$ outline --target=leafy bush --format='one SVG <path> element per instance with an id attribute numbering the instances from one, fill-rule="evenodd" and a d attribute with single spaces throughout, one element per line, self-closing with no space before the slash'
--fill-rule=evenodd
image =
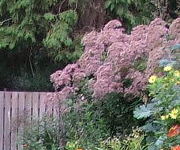
<path id="1" fill-rule="evenodd" d="M 135 130 L 134 128 L 131 134 L 130 134 L 125 138 L 124 139 L 120 138 L 110 138 L 100 143 L 101 147 L 101 148 L 96 149 L 99 150 L 146 150 L 147 148 L 147 147 L 144 143 L 144 138 L 145 136 L 139 128 L 135 128 Z"/>
<path id="2" fill-rule="evenodd" d="M 102 113 L 100 109 L 96 103 L 91 101 L 87 101 L 87 102 L 80 101 L 79 103 L 74 100 L 78 100 L 76 99 L 70 99 L 72 100 L 68 100 L 69 108 L 69 112 L 64 114 L 63 119 L 65 123 L 66 138 L 67 142 L 66 147 L 68 150 L 74 149 L 80 147 L 82 147 L 86 149 L 92 149 L 95 147 L 94 146 L 98 145 L 99 141 L 108 137 L 109 129 L 106 128 L 105 120 L 101 117 Z"/>
<path id="3" fill-rule="evenodd" d="M 72 34 L 78 18 L 77 12 L 74 9 L 74 5 L 71 10 L 70 1 L 67 2 L 68 7 L 63 5 L 63 9 L 59 11 L 56 9 L 64 2 L 61 0 L 60 1 L 54 0 L 23 0 L 19 1 L 13 0 L 9 1 L 1 0 L 0 4 L 0 64 L 7 69 L 0 69 L 1 74 L 6 74 L 6 70 L 8 75 L 8 76 L 1 75 L 1 82 L 0 84 L 1 88 L 15 89 L 22 90 L 37 90 L 39 91 L 52 89 L 50 83 L 47 83 L 48 77 L 51 72 L 56 70 L 51 66 L 56 66 L 56 68 L 61 68 L 66 64 L 70 62 L 74 62 L 80 56 L 82 52 L 82 48 L 80 40 L 81 36 L 78 34 Z M 43 75 L 44 68 L 49 71 L 47 76 L 46 71 Z M 34 81 L 39 83 L 39 85 L 30 84 Z M 57 66 L 55 65 L 60 62 L 62 62 Z M 24 79 L 27 82 L 23 82 Z M 39 76 L 43 76 L 42 78 Z"/>
<path id="4" fill-rule="evenodd" d="M 60 148 L 59 144 L 61 136 L 60 133 L 60 129 L 59 125 L 58 120 L 55 119 L 50 117 L 44 117 L 43 119 L 39 120 L 35 120 L 30 124 L 24 128 L 24 132 L 21 138 L 23 146 L 25 150 L 59 150 Z"/>
<path id="5" fill-rule="evenodd" d="M 143 133 L 139 128 L 134 128 L 136 129 L 133 129 L 132 133 L 128 135 L 128 136 L 124 138 L 120 137 L 109 137 L 108 139 L 101 141 L 100 142 L 98 145 L 94 145 L 93 150 L 133 150 L 147 150 L 147 146 L 145 145 L 144 140 L 145 135 Z M 66 149 L 69 150 L 89 150 L 88 148 L 84 148 L 80 145 L 79 145 L 78 141 L 73 141 L 75 142 L 68 142 L 66 146 Z"/>
<path id="6" fill-rule="evenodd" d="M 172 66 L 177 69 L 180 69 L 180 44 L 176 44 L 171 46 L 167 49 L 168 56 L 170 57 L 167 57 L 163 59 L 162 59 L 159 61 L 160 67 L 164 67 L 168 65 Z"/>
<path id="7" fill-rule="evenodd" d="M 9 83 L 10 85 L 8 86 L 11 86 L 11 90 L 15 90 L 30 91 L 52 91 L 52 89 L 53 89 L 51 84 L 50 84 L 48 79 L 49 73 L 45 73 L 44 71 L 44 73 L 40 72 L 35 73 L 35 75 L 33 76 L 24 71 L 24 72 L 19 75 L 15 76 L 11 76 L 10 80 L 9 78 Z"/>
<path id="8" fill-rule="evenodd" d="M 57 61 L 59 62 L 63 60 L 76 60 L 78 57 L 73 58 L 72 56 L 74 56 L 73 53 L 77 53 L 81 54 L 81 48 L 77 49 L 76 48 L 75 46 L 80 45 L 80 40 L 79 43 L 74 43 L 73 39 L 69 36 L 72 34 L 73 30 L 73 28 L 77 22 L 78 18 L 77 12 L 73 10 L 69 10 L 56 15 L 54 15 L 49 13 L 44 15 L 45 19 L 49 20 L 51 27 L 48 32 L 46 37 L 43 42 L 45 47 L 47 47 L 49 50 L 49 55 L 53 57 L 55 61 Z M 71 53 L 68 53 L 72 51 L 72 55 Z M 54 23 L 52 23 L 52 19 Z M 75 52 L 73 51 L 76 50 Z"/>
<path id="9" fill-rule="evenodd" d="M 176 70 L 175 70 L 170 66 L 166 66 L 164 69 L 166 75 L 162 77 L 158 77 L 154 75 L 149 78 L 150 85 L 148 87 L 150 94 L 153 98 L 150 103 L 146 104 L 148 105 L 143 105 L 135 109 L 134 114 L 135 118 L 142 119 L 147 119 L 146 124 L 142 128 L 147 134 L 147 143 L 152 143 L 149 147 L 149 149 L 156 150 L 163 148 L 167 149 L 173 146 L 175 146 L 179 144 L 180 138 L 180 100 L 180 71 Z"/>
<path id="10" fill-rule="evenodd" d="M 127 97 L 126 97 L 121 93 L 122 94 L 114 93 L 109 93 L 111 94 L 107 94 L 101 101 L 100 106 L 99 106 L 102 112 L 102 118 L 104 118 L 106 125 L 106 127 L 109 129 L 111 137 L 116 136 L 121 136 L 123 137 L 131 132 L 132 127 L 137 126 L 140 122 L 133 118 L 133 111 L 135 107 L 139 104 L 139 100 L 137 99 L 132 102 L 133 100 L 129 102 L 128 100 L 127 102 Z"/>
<path id="11" fill-rule="evenodd" d="M 133 110 L 135 106 L 136 106 L 138 102 L 134 103 L 125 101 L 125 98 L 120 94 L 115 93 L 107 94 L 104 99 L 98 100 L 94 100 L 91 96 L 91 98 L 86 95 L 89 92 L 84 92 L 85 94 L 79 94 L 66 101 L 68 105 L 67 109 L 68 111 L 63 115 L 64 125 L 66 133 L 66 142 L 67 140 L 66 148 L 69 150 L 79 148 L 90 149 L 94 149 L 99 146 L 100 141 L 104 140 L 108 137 L 118 136 L 123 137 L 131 132 L 132 126 L 138 125 L 138 123 L 133 117 Z"/>
<path id="12" fill-rule="evenodd" d="M 171 22 L 173 18 L 174 19 L 178 17 L 179 15 L 180 17 L 179 7 L 180 9 L 180 2 L 177 0 L 165 1 L 161 1 L 151 0 L 151 1 L 154 5 L 156 8 L 155 14 L 156 16 L 160 16 L 162 19 L 168 21 L 166 22 Z"/>
<path id="13" fill-rule="evenodd" d="M 153 17 L 152 10 L 156 9 L 155 8 L 155 6 L 150 2 L 152 1 L 146 0 L 106 0 L 105 4 L 105 8 L 110 12 L 110 14 L 112 17 L 121 19 L 125 25 L 126 25 L 129 30 L 136 25 L 141 24 L 145 24 L 149 22 Z"/>

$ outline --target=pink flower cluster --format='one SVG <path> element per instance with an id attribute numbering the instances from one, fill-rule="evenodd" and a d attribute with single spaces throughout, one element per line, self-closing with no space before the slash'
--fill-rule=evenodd
<path id="1" fill-rule="evenodd" d="M 89 86 L 93 92 L 93 97 L 102 97 L 106 94 L 112 92 L 123 92 L 128 94 L 132 93 L 135 95 L 137 95 L 146 88 L 147 83 L 147 79 L 154 73 L 157 68 L 159 64 L 159 60 L 166 57 L 167 53 L 164 49 L 174 44 L 180 43 L 180 18 L 176 19 L 168 29 L 166 22 L 165 22 L 159 18 L 157 18 L 148 25 L 140 25 L 136 27 L 132 30 L 131 34 L 125 34 L 121 23 L 117 20 L 113 20 L 108 23 L 100 32 L 93 31 L 88 34 L 84 36 L 82 42 L 84 46 L 84 52 L 80 59 L 74 64 L 70 64 L 66 66 L 63 70 L 59 70 L 51 75 L 51 79 L 57 92 L 55 94 L 56 99 L 65 100 L 70 94 L 74 92 L 77 87 L 77 83 L 81 82 L 82 80 L 86 78 L 90 79 Z M 139 70 L 134 67 L 134 63 L 139 59 L 144 59 L 147 67 L 143 70 Z M 127 87 L 122 83 L 126 79 L 132 79 L 132 84 Z M 168 40 L 166 36 L 172 36 L 173 38 Z"/>

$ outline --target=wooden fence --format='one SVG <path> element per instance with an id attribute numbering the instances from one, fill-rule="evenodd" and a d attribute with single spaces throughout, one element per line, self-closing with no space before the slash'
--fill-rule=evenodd
<path id="1" fill-rule="evenodd" d="M 39 118 L 43 117 L 43 115 L 47 113 L 47 111 L 52 115 L 56 115 L 54 109 L 52 105 L 48 106 L 46 105 L 45 100 L 47 93 L 41 92 L 1 92 L 0 90 L 0 150 L 21 150 L 23 149 L 23 145 L 17 144 L 18 135 L 24 134 L 23 133 L 23 123 L 18 123 L 24 119 L 22 118 L 29 119 L 30 121 L 34 118 Z"/>

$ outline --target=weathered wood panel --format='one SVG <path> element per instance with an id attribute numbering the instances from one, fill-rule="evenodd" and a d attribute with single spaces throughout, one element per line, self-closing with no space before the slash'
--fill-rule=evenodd
<path id="1" fill-rule="evenodd" d="M 3 141 L 4 141 L 3 137 L 4 133 L 4 120 L 3 122 L 4 118 L 4 92 L 0 92 L 0 150 L 3 150 Z"/>
<path id="2" fill-rule="evenodd" d="M 24 106 L 25 104 L 25 94 L 26 93 L 22 92 L 20 94 L 19 92 L 19 97 L 18 106 L 19 110 L 18 111 L 18 124 L 19 122 L 18 130 L 18 142 L 17 140 L 18 144 L 18 150 L 23 150 L 23 144 L 22 146 L 20 140 L 22 139 L 20 138 L 19 137 L 23 135 L 24 120 L 25 118 L 24 112 L 25 108 Z"/>
<path id="3" fill-rule="evenodd" d="M 11 150 L 17 150 L 17 142 L 16 144 L 17 140 L 17 127 L 18 129 L 17 122 L 16 124 L 18 117 L 17 119 L 18 115 L 17 112 L 18 114 L 18 92 L 13 92 L 12 94 L 11 105 L 12 103 L 11 107 L 12 106 L 11 110 L 12 108 L 11 119 L 11 123 L 10 121 L 11 125 Z"/>
<path id="4" fill-rule="evenodd" d="M 56 116 L 58 114 L 55 110 L 54 106 L 52 105 L 46 105 L 46 97 L 47 93 L 43 92 L 12 92 L 0 91 L 0 150 L 23 150 L 22 139 L 18 138 L 24 134 L 24 129 L 25 123 L 29 122 L 30 124 L 33 119 L 39 119 L 43 117 L 45 115 L 50 114 Z"/>
<path id="5" fill-rule="evenodd" d="M 5 108 L 4 117 L 4 150 L 10 150 L 11 140 L 10 136 L 11 136 L 10 122 L 11 108 L 11 97 L 12 93 L 10 92 L 5 92 L 4 104 Z"/>

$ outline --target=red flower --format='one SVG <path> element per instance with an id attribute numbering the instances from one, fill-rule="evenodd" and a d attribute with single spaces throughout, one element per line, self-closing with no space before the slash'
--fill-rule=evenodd
<path id="1" fill-rule="evenodd" d="M 175 125 L 171 127 L 167 135 L 169 137 L 171 137 L 176 136 L 180 134 L 180 125 Z"/>
<path id="2" fill-rule="evenodd" d="M 171 150 L 180 150 L 180 145 L 175 146 L 171 147 Z"/>

